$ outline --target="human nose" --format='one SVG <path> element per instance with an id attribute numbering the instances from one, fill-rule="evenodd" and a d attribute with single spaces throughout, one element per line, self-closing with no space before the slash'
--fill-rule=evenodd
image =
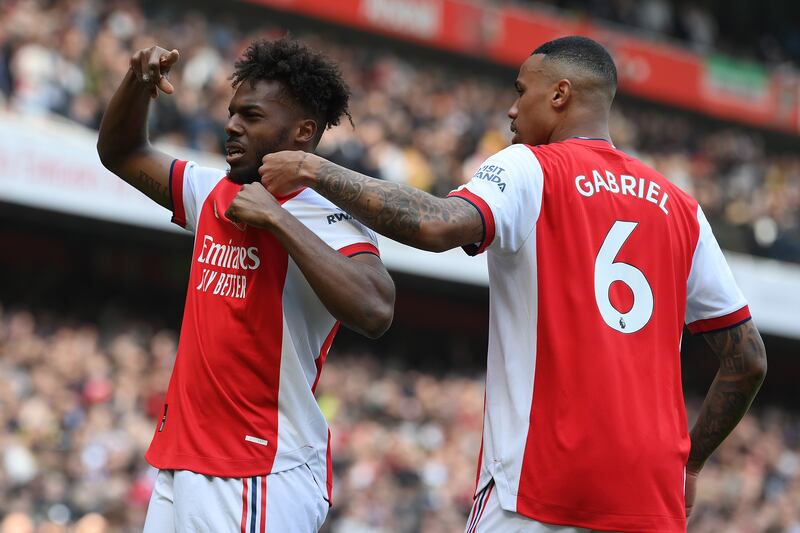
<path id="1" fill-rule="evenodd" d="M 224 130 L 228 136 L 238 136 L 242 134 L 243 130 L 240 122 L 238 119 L 236 114 L 233 114 L 228 120 L 225 125 Z"/>
<path id="2" fill-rule="evenodd" d="M 509 109 L 507 113 L 507 115 L 511 120 L 515 120 L 517 118 L 518 112 L 518 101 L 515 101 Z"/>

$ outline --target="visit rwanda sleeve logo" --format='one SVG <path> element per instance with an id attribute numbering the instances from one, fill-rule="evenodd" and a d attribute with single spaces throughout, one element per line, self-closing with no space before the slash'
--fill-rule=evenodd
<path id="1" fill-rule="evenodd" d="M 479 169 L 472 178 L 487 181 L 497 185 L 501 192 L 504 192 L 506 187 L 505 176 L 505 169 L 497 165 L 484 164 Z"/>
<path id="2" fill-rule="evenodd" d="M 339 212 L 334 214 L 328 215 L 326 219 L 328 224 L 329 225 L 345 220 L 352 220 L 353 218 L 352 216 L 344 212 Z"/>

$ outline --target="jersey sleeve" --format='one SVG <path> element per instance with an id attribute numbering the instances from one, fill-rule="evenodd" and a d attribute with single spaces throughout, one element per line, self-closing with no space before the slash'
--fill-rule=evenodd
<path id="1" fill-rule="evenodd" d="M 528 237 L 535 226 L 541 206 L 543 183 L 543 175 L 542 168 L 532 150 L 527 145 L 517 144 L 509 147 L 488 158 L 480 167 L 468 183 L 451 192 L 448 196 L 460 198 L 472 204 L 480 213 L 483 220 L 484 230 L 482 241 L 464 247 L 465 252 L 470 255 L 478 255 L 488 248 L 498 252 L 513 253 L 519 249 Z"/>
<path id="2" fill-rule="evenodd" d="M 172 222 L 193 233 L 196 229 L 198 216 L 203 203 L 214 188 L 225 175 L 223 171 L 214 168 L 202 167 L 193 162 L 175 159 L 171 164 L 169 179 L 169 188 L 173 214 Z"/>
<path id="3" fill-rule="evenodd" d="M 306 189 L 302 194 L 293 199 L 283 203 L 283 207 L 295 216 L 305 225 L 328 245 L 341 253 L 350 257 L 364 253 L 370 253 L 380 257 L 377 235 L 351 216 L 323 197 L 310 189 Z"/>
<path id="4" fill-rule="evenodd" d="M 699 238 L 693 258 L 687 285 L 687 303 L 685 320 L 689 329 L 693 334 L 704 333 L 730 328 L 745 322 L 751 318 L 750 312 L 744 296 L 736 283 L 708 222 L 698 205 L 697 214 L 699 225 Z"/>

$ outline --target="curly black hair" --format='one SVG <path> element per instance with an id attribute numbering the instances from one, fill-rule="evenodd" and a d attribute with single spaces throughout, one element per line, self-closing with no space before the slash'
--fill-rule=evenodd
<path id="1" fill-rule="evenodd" d="M 323 126 L 318 129 L 317 141 L 325 130 L 339 124 L 342 115 L 347 116 L 352 126 L 352 118 L 349 112 L 349 104 L 350 90 L 336 65 L 325 56 L 288 37 L 284 37 L 277 40 L 257 40 L 250 44 L 241 57 L 235 64 L 235 70 L 232 76 L 232 87 L 238 87 L 242 82 L 249 81 L 252 85 L 261 80 L 280 82 L 290 97 Z"/>

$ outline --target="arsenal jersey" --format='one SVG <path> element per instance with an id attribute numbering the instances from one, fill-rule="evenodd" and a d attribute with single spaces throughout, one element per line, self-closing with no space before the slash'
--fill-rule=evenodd
<path id="1" fill-rule="evenodd" d="M 269 231 L 230 221 L 224 214 L 241 186 L 231 181 L 222 170 L 200 167 L 191 162 L 174 161 L 170 175 L 174 222 L 195 234 L 191 271 L 177 355 L 164 406 L 145 459 L 159 469 L 183 469 L 219 477 L 246 477 L 273 473 L 307 463 L 325 496 L 330 499 L 330 458 L 328 426 L 315 400 L 314 389 L 339 324 L 320 301 L 293 260 Z M 309 188 L 278 200 L 285 208 L 328 245 L 346 255 L 378 253 L 376 235 Z"/>
<path id="2" fill-rule="evenodd" d="M 685 530 L 684 475 L 690 444 L 681 383 L 680 346 L 684 323 L 695 333 L 731 327 L 750 319 L 748 308 L 698 203 L 654 170 L 603 140 L 577 138 L 541 146 L 514 145 L 489 158 L 466 185 L 450 194 L 476 205 L 484 220 L 485 235 L 481 242 L 465 248 L 471 255 L 487 250 L 490 282 L 490 321 L 484 430 L 477 485 L 478 490 L 494 479 L 502 508 L 544 522 L 592 529 L 640 532 Z"/>

